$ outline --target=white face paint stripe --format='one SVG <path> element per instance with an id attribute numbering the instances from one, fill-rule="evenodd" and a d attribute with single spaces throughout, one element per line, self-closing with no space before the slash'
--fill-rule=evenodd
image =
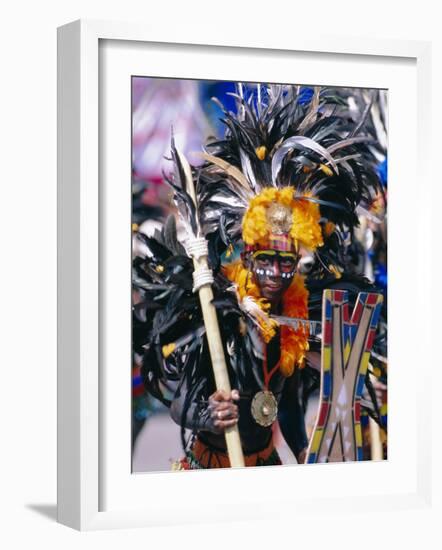
<path id="1" fill-rule="evenodd" d="M 259 275 L 274 276 L 275 274 L 274 270 L 266 270 L 262 268 L 256 268 L 255 271 L 256 274 Z M 282 278 L 287 279 L 292 278 L 294 275 L 296 270 L 289 272 L 282 272 L 281 275 Z"/>

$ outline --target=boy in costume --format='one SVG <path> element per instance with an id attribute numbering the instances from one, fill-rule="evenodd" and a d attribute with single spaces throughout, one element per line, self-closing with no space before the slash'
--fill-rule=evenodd
<path id="1" fill-rule="evenodd" d="M 379 191 L 374 158 L 368 145 L 375 142 L 372 135 L 362 132 L 369 108 L 365 108 L 359 120 L 352 120 L 343 108 L 346 101 L 328 90 L 316 88 L 309 94 L 297 86 L 259 86 L 259 94 L 247 97 L 243 85 L 238 85 L 237 114 L 224 112 L 227 129 L 225 139 L 208 145 L 204 165 L 191 172 L 197 187 L 197 209 L 191 198 L 186 180 L 190 168 L 171 142 L 175 173 L 170 181 L 179 215 L 179 229 L 185 236 L 178 241 L 175 217 L 168 218 L 162 231 L 150 238 L 139 234 L 148 250 L 147 258 L 135 258 L 133 283 L 143 298 L 134 308 L 134 349 L 143 359 L 142 374 L 147 390 L 170 407 L 172 418 L 182 427 L 182 440 L 186 455 L 177 466 L 181 469 L 229 467 L 223 431 L 238 425 L 246 466 L 281 464 L 273 442 L 272 425 L 278 419 L 283 436 L 299 462 L 303 462 L 308 442 L 304 421 L 305 399 L 317 382 L 317 376 L 308 361 L 318 341 L 310 331 L 309 319 L 319 319 L 321 290 L 337 286 L 358 291 L 370 285 L 348 272 L 351 233 L 358 223 L 357 208 L 368 208 Z M 207 253 L 213 276 L 212 285 L 232 392 L 217 391 L 210 366 L 206 330 L 192 277 L 191 242 L 203 235 L 208 241 Z M 308 254 L 315 259 L 308 280 L 300 272 L 303 260 Z M 275 317 L 296 319 L 295 325 L 279 325 Z M 239 253 L 241 260 L 228 261 Z"/>

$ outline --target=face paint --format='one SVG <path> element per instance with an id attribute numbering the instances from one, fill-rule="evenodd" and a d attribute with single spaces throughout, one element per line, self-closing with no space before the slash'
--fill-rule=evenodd
<path id="1" fill-rule="evenodd" d="M 279 252 L 272 250 L 262 250 L 254 252 L 253 257 L 253 271 L 262 296 L 274 304 L 279 303 L 283 294 L 288 288 L 296 271 L 296 267 L 298 259 L 297 255 L 291 253 Z"/>

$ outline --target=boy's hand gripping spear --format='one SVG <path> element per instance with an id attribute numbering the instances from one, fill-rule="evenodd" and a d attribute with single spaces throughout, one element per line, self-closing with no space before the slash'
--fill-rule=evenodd
<path id="1" fill-rule="evenodd" d="M 215 381 L 217 390 L 222 390 L 230 394 L 231 389 L 215 307 L 213 303 L 213 293 L 211 285 L 213 281 L 212 272 L 208 266 L 208 249 L 207 242 L 201 231 L 197 210 L 197 199 L 190 166 L 184 156 L 176 149 L 172 138 L 172 153 L 177 171 L 174 177 L 181 182 L 181 188 L 174 184 L 175 198 L 178 208 L 183 213 L 182 207 L 191 218 L 190 226 L 187 231 L 191 236 L 187 249 L 188 254 L 192 257 L 194 265 L 194 292 L 198 291 L 201 305 Z M 244 467 L 244 459 L 237 425 L 225 429 L 225 434 L 227 449 L 231 467 Z M 193 204 L 188 204 L 190 200 Z"/>

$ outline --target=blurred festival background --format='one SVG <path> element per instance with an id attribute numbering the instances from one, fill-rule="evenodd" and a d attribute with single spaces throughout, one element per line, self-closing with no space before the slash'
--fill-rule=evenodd
<path id="1" fill-rule="evenodd" d="M 177 147 L 186 155 L 191 164 L 198 165 L 202 162 L 197 154 L 209 139 L 222 137 L 225 129 L 222 119 L 222 111 L 215 97 L 230 111 L 235 112 L 236 104 L 230 93 L 236 92 L 236 84 L 231 82 L 132 77 L 132 215 L 133 229 L 151 235 L 173 209 L 170 190 L 163 176 L 171 172 L 170 149 L 172 128 Z M 180 429 L 170 417 L 168 409 L 152 396 L 146 395 L 140 374 L 140 357 L 135 356 L 133 361 L 132 430 L 132 472 L 166 471 L 171 469 L 171 463 L 183 455 L 180 439 Z M 353 242 L 354 270 L 376 284 L 384 292 L 385 312 L 387 305 L 387 232 L 386 217 L 378 217 L 375 207 L 371 212 L 359 212 L 360 226 Z M 380 90 L 354 90 L 342 88 L 334 91 L 346 100 L 349 116 L 356 120 L 360 118 L 362 105 L 371 102 L 369 122 L 376 133 L 378 146 L 372 150 L 378 162 L 378 172 L 386 198 L 387 191 L 387 92 Z M 283 464 L 294 464 L 296 460 L 284 441 L 275 422 L 275 441 Z M 372 359 L 376 377 L 381 387 L 386 384 L 387 368 L 385 356 Z M 306 417 L 307 431 L 311 430 L 316 416 L 316 399 L 309 400 Z M 299 101 L 310 102 L 313 94 L 313 87 L 299 86 Z M 385 427 L 387 420 L 387 398 L 385 389 L 381 395 L 380 414 Z M 133 255 L 143 254 L 140 242 L 133 238 Z M 246 84 L 250 94 L 259 93 L 258 84 Z M 364 416 L 362 422 L 368 434 L 368 417 Z M 386 449 L 386 435 L 382 431 L 383 442 Z M 134 293 L 133 304 L 138 301 Z"/>

